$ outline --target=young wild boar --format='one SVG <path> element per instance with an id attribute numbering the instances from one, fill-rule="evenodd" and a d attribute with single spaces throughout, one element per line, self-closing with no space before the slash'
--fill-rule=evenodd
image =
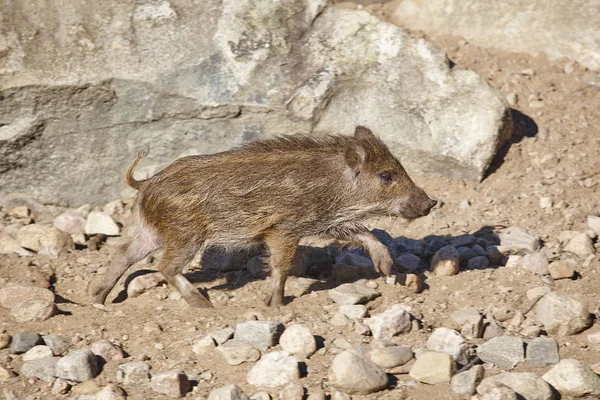
<path id="1" fill-rule="evenodd" d="M 270 306 L 283 305 L 285 283 L 300 239 L 305 236 L 316 235 L 332 237 L 362 245 L 370 255 L 377 270 L 389 276 L 393 262 L 386 247 L 363 225 L 365 219 L 375 216 L 401 216 L 411 219 L 427 215 L 436 202 L 412 182 L 400 163 L 382 142 L 367 128 L 358 125 L 353 136 L 288 136 L 251 143 L 234 150 L 212 155 L 192 156 L 179 159 L 153 177 L 138 181 L 133 178 L 133 169 L 148 152 L 142 150 L 126 174 L 128 184 L 139 191 L 137 199 L 139 221 L 136 235 L 131 242 L 123 246 L 109 267 L 105 281 L 94 289 L 94 303 L 102 303 L 123 273 L 132 265 L 160 248 L 164 248 L 164 254 L 157 267 L 171 286 L 175 286 L 190 305 L 198 307 L 210 307 L 211 303 L 182 275 L 182 270 L 194 257 L 199 250 L 208 246 L 218 246 L 228 250 L 265 244 L 270 253 L 271 285 L 265 302 Z"/>

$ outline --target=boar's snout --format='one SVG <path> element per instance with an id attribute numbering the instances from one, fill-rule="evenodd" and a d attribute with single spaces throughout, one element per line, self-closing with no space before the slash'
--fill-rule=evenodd
<path id="1" fill-rule="evenodd" d="M 433 199 L 429 199 L 427 203 L 426 201 L 426 204 L 423 215 L 428 215 L 431 209 L 437 204 L 437 200 Z"/>
<path id="2" fill-rule="evenodd" d="M 417 188 L 410 197 L 408 201 L 407 207 L 404 208 L 402 215 L 406 218 L 412 219 L 417 218 L 428 215 L 432 208 L 436 205 L 438 201 L 429 197 L 421 188 Z"/>

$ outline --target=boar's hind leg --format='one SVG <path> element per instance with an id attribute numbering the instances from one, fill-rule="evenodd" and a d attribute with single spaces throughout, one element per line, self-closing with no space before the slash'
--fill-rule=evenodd
<path id="1" fill-rule="evenodd" d="M 287 237 L 283 234 L 273 233 L 265 238 L 265 242 L 270 252 L 270 261 L 271 276 L 270 291 L 267 295 L 265 303 L 269 306 L 279 306 L 283 305 L 284 299 L 284 289 L 286 280 L 293 263 L 297 247 L 299 240 L 292 237 Z"/>
<path id="2" fill-rule="evenodd" d="M 370 232 L 366 231 L 367 232 L 362 232 L 356 235 L 356 239 L 359 241 L 370 256 L 373 262 L 376 271 L 383 273 L 387 276 L 391 275 L 393 263 L 393 261 L 390 255 L 388 248 L 383 244 Z"/>
<path id="3" fill-rule="evenodd" d="M 153 232 L 142 228 L 134 239 L 130 242 L 120 247 L 109 267 L 104 281 L 95 287 L 92 292 L 93 297 L 93 302 L 97 304 L 104 304 L 106 298 L 121 277 L 131 265 L 138 262 L 158 249 L 160 246 L 159 240 Z"/>
<path id="4" fill-rule="evenodd" d="M 208 308 L 213 306 L 209 300 L 205 297 L 183 276 L 182 271 L 185 266 L 195 257 L 195 248 L 186 249 L 181 247 L 173 246 L 165 246 L 164 254 L 158 265 L 158 269 L 166 279 L 168 284 L 176 288 L 190 306 L 198 308 Z"/>

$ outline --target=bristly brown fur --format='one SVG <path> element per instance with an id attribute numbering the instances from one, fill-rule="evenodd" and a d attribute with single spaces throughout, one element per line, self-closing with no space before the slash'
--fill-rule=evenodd
<path id="1" fill-rule="evenodd" d="M 283 301 L 283 287 L 300 239 L 309 235 L 325 235 L 361 243 L 371 256 L 377 269 L 387 274 L 391 272 L 392 261 L 386 248 L 363 225 L 364 219 L 379 215 L 401 215 L 412 218 L 427 214 L 435 202 L 414 184 L 383 142 L 365 127 L 357 127 L 354 136 L 284 136 L 251 143 L 236 149 L 212 155 L 183 157 L 145 181 L 135 181 L 132 171 L 146 153 L 140 152 L 126 175 L 128 183 L 139 190 L 138 203 L 140 226 L 139 233 L 111 264 L 105 282 L 95 289 L 95 300 L 102 303 L 119 278 L 132 263 L 161 247 L 165 251 L 158 267 L 170 284 L 176 287 L 191 305 L 206 307 L 211 305 L 180 273 L 201 247 L 215 245 L 227 249 L 265 245 L 271 253 L 272 282 L 267 304 L 280 306 Z"/>

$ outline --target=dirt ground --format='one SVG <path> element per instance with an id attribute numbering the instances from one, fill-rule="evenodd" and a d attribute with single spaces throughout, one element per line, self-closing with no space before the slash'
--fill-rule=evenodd
<path id="1" fill-rule="evenodd" d="M 586 302 L 594 316 L 600 311 L 600 262 L 598 256 L 587 262 L 561 250 L 556 236 L 563 230 L 586 232 L 586 216 L 600 214 L 600 132 L 600 88 L 596 84 L 598 76 L 567 59 L 549 62 L 544 55 L 535 56 L 476 47 L 457 37 L 426 37 L 446 52 L 454 67 L 472 69 L 510 100 L 516 129 L 511 140 L 493 165 L 487 178 L 481 183 L 451 180 L 438 176 L 417 176 L 413 179 L 442 204 L 429 216 L 411 222 L 384 219 L 373 224 L 391 235 L 419 239 L 432 235 L 453 237 L 466 233 L 474 233 L 485 227 L 518 226 L 541 237 L 554 260 L 574 261 L 577 279 L 551 281 L 553 289 Z M 196 286 L 206 288 L 216 308 L 208 310 L 190 308 L 183 300 L 170 295 L 174 290 L 166 286 L 155 288 L 137 297 L 112 302 L 135 270 L 153 270 L 156 261 L 136 265 L 119 283 L 109 298 L 106 311 L 91 307 L 87 291 L 89 283 L 104 273 L 113 246 L 107 243 L 96 252 L 83 247 L 54 259 L 47 256 L 24 257 L 0 255 L 0 279 L 4 282 L 45 282 L 37 270 L 51 271 L 50 285 L 59 298 L 60 314 L 42 323 L 15 323 L 8 310 L 0 309 L 0 327 L 11 334 L 23 331 L 60 334 L 72 339 L 75 348 L 86 348 L 95 340 L 105 338 L 120 343 L 133 360 L 148 358 L 154 372 L 181 368 L 192 380 L 195 388 L 187 398 L 207 397 L 211 390 L 233 382 L 250 395 L 258 390 L 246 382 L 246 375 L 253 363 L 230 366 L 217 354 L 198 357 L 192 351 L 192 343 L 210 330 L 235 326 L 253 313 L 264 319 L 284 322 L 306 322 L 314 334 L 323 338 L 320 350 L 307 361 L 301 384 L 307 389 L 323 387 L 328 394 L 327 373 L 333 357 L 341 351 L 333 342 L 343 337 L 353 345 L 367 344 L 372 339 L 355 333 L 351 324 L 344 327 L 333 326 L 328 321 L 337 310 L 325 290 L 340 284 L 332 279 L 319 280 L 302 296 L 293 288 L 300 279 L 292 276 L 288 283 L 289 304 L 279 308 L 267 308 L 262 304 L 268 281 L 253 278 L 247 271 L 218 272 L 211 275 L 191 274 Z M 370 315 L 376 314 L 397 303 L 410 305 L 423 322 L 423 329 L 395 337 L 393 342 L 417 348 L 424 347 L 431 330 L 437 327 L 454 327 L 449 314 L 470 305 L 483 312 L 491 306 L 513 311 L 528 289 L 550 283 L 523 269 L 492 266 L 483 269 L 463 271 L 452 277 L 427 276 L 425 291 L 416 295 L 404 287 L 387 285 L 382 278 L 373 278 L 383 296 L 368 303 Z M 399 368 L 393 373 L 396 387 L 356 399 L 461 399 L 451 391 L 448 384 L 427 385 L 416 382 L 406 374 L 406 369 Z M 592 364 L 599 362 L 600 352 L 586 341 L 586 334 L 600 329 L 596 326 L 581 334 L 559 339 L 561 358 L 574 358 Z M 29 379 L 0 384 L 9 388 L 22 399 L 52 399 L 49 384 Z M 19 372 L 21 359 L 5 350 L 0 351 L 0 365 Z M 110 362 L 95 380 L 99 387 L 114 380 L 117 362 Z M 163 398 L 147 389 L 124 386 L 130 399 Z M 519 365 L 514 371 L 532 371 L 541 376 L 546 370 Z M 126 212 L 116 219 L 126 227 L 132 222 L 130 213 Z M 539 198 L 551 198 L 552 208 L 542 209 Z M 382 12 L 380 5 L 372 5 L 372 12 Z M 4 224 L 11 223 L 11 217 L 4 215 Z"/>

